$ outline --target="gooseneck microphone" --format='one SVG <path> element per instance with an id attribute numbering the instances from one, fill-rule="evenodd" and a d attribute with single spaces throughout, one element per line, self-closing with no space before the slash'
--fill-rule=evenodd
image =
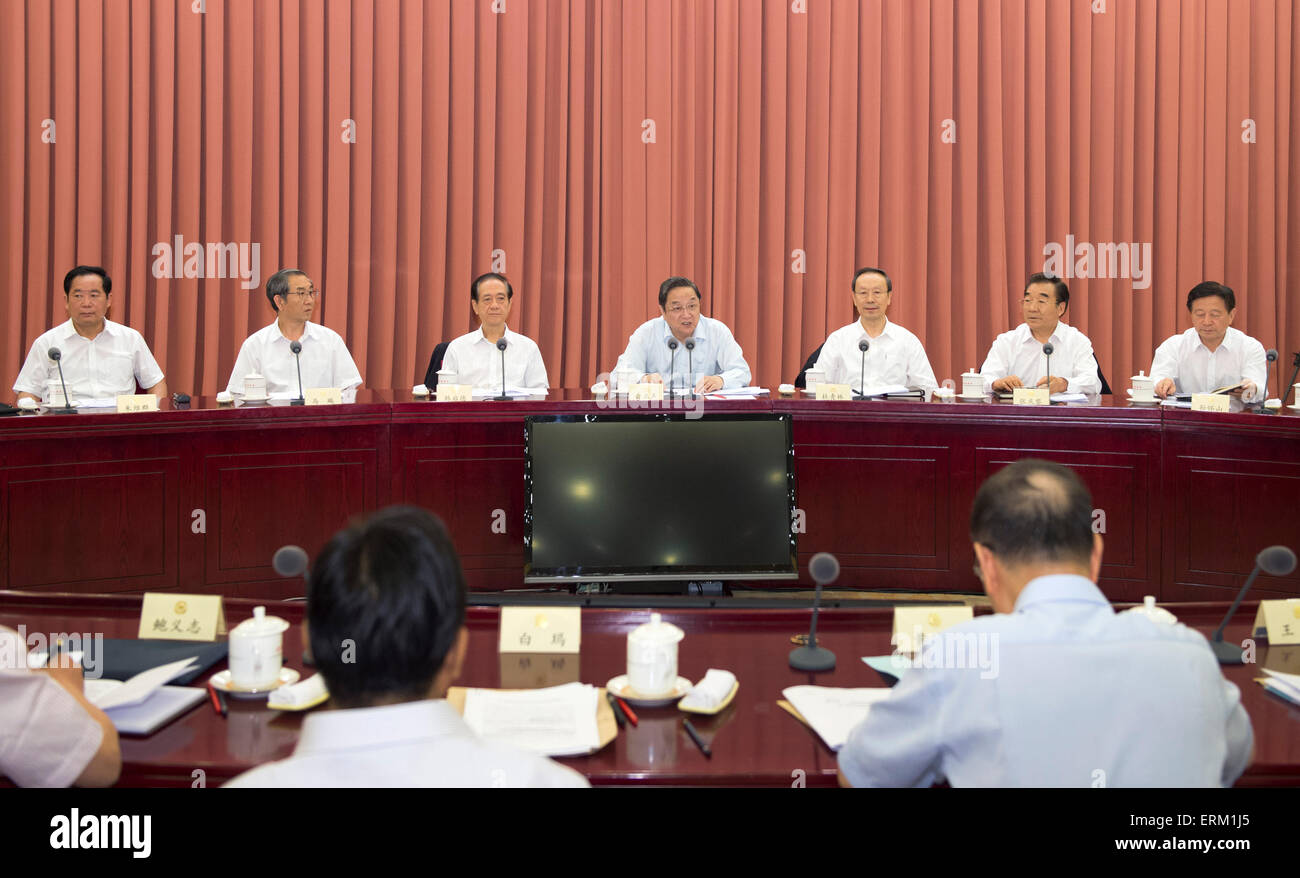
<path id="1" fill-rule="evenodd" d="M 51 407 L 48 411 L 54 414 L 73 414 L 77 413 L 77 409 L 71 406 L 71 402 L 67 390 L 63 372 L 61 365 L 61 350 L 57 347 L 52 347 L 48 349 L 47 355 L 51 360 L 55 362 L 58 368 L 63 394 L 64 403 L 62 407 L 55 408 Z"/>
<path id="2" fill-rule="evenodd" d="M 695 346 L 695 342 L 693 338 L 688 338 L 684 343 L 688 356 L 688 374 L 687 379 L 690 384 L 690 396 L 693 400 L 696 395 L 694 389 L 693 376 L 693 360 L 692 353 Z"/>
<path id="3" fill-rule="evenodd" d="M 1280 383 L 1280 367 L 1277 365 L 1279 357 L 1277 349 L 1269 349 L 1266 353 L 1266 362 L 1274 365 L 1275 378 L 1279 380 L 1278 388 L 1279 394 L 1282 390 Z M 1266 382 L 1264 390 L 1264 399 L 1268 399 L 1267 386 L 1267 373 L 1268 369 L 1266 364 Z"/>
<path id="4" fill-rule="evenodd" d="M 1220 664 L 1243 664 L 1242 646 L 1224 642 L 1223 637 L 1226 626 L 1261 570 L 1275 576 L 1287 576 L 1296 568 L 1297 560 L 1296 553 L 1286 546 L 1276 545 L 1264 549 L 1257 554 L 1255 568 L 1239 592 L 1220 625 L 1211 639 L 1210 645 Z"/>
<path id="5" fill-rule="evenodd" d="M 500 396 L 493 398 L 496 401 L 508 401 L 510 398 L 506 392 L 505 359 L 505 352 L 508 345 L 504 337 L 497 341 L 496 346 L 501 354 L 502 391 Z"/>
<path id="6" fill-rule="evenodd" d="M 668 391 L 670 400 L 675 398 L 674 390 L 675 376 L 675 353 L 679 345 L 675 338 L 668 338 L 667 345 L 671 352 L 670 359 L 670 373 L 668 381 Z"/>
<path id="7" fill-rule="evenodd" d="M 1049 402 L 1050 404 L 1051 386 L 1050 359 L 1055 347 L 1049 342 L 1044 344 L 1042 349 L 1046 359 L 1046 368 L 1047 388 L 1049 395 Z"/>
<path id="8" fill-rule="evenodd" d="M 866 339 L 861 339 L 858 344 L 858 348 L 861 353 L 860 383 L 859 390 L 854 398 L 858 400 L 866 400 L 865 389 L 865 357 L 870 347 L 870 342 Z M 838 575 L 838 561 L 835 574 Z"/>
<path id="9" fill-rule="evenodd" d="M 272 566 L 276 573 L 282 577 L 291 578 L 303 575 L 308 566 L 308 556 L 304 549 L 295 545 L 285 545 L 275 552 L 272 559 Z"/>
<path id="10" fill-rule="evenodd" d="M 809 571 L 816 583 L 816 589 L 809 635 L 806 645 L 793 649 L 789 655 L 789 664 L 791 668 L 803 671 L 825 671 L 835 669 L 836 659 L 833 652 L 817 645 L 816 630 L 823 587 L 835 581 L 840 571 L 839 562 L 833 554 L 822 552 L 813 556 L 809 564 Z"/>
<path id="11" fill-rule="evenodd" d="M 298 386 L 299 392 L 298 397 L 290 401 L 292 406 L 297 406 L 306 405 L 303 391 L 301 375 L 300 356 L 302 348 L 300 341 L 295 340 L 290 343 L 291 352 L 295 355 L 295 359 L 297 367 Z"/>

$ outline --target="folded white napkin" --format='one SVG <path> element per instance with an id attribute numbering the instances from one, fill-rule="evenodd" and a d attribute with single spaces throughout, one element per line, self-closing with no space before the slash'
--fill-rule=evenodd
<path id="1" fill-rule="evenodd" d="M 679 702 L 682 707 L 710 710 L 719 706 L 736 685 L 736 677 L 732 672 L 709 668 L 704 678 Z"/>
<path id="2" fill-rule="evenodd" d="M 269 706 L 286 707 L 301 707 L 326 698 L 328 694 L 323 677 L 319 673 L 290 686 L 282 686 L 272 690 L 268 698 Z"/>

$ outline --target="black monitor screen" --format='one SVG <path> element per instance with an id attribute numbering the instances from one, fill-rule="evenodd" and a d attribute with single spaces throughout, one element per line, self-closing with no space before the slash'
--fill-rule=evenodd
<path id="1" fill-rule="evenodd" d="M 681 416 L 631 417 L 625 416 L 543 417 L 527 419 L 525 579 L 532 582 L 622 579 L 795 578 L 797 554 L 792 522 L 795 500 L 790 416 L 786 415 L 730 415 L 690 420 Z"/>

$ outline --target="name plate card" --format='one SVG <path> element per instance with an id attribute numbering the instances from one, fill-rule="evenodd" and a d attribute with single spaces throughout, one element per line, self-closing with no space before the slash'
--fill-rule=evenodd
<path id="1" fill-rule="evenodd" d="M 581 607 L 502 607 L 500 621 L 499 653 L 579 654 L 581 635 Z"/>
<path id="2" fill-rule="evenodd" d="M 125 413 L 159 411 L 159 397 L 155 394 L 142 394 L 136 395 L 124 394 L 116 397 L 117 412 Z"/>
<path id="3" fill-rule="evenodd" d="M 446 385 L 439 383 L 436 390 L 436 401 L 456 401 L 461 402 L 472 401 L 472 397 L 473 385 L 455 384 L 457 385 Z"/>
<path id="4" fill-rule="evenodd" d="M 908 654 L 917 652 L 925 639 L 947 628 L 973 619 L 973 609 L 968 606 L 950 606 L 904 607 L 900 606 L 895 608 L 891 643 L 899 653 Z M 916 641 L 919 636 L 921 642 Z"/>
<path id="5" fill-rule="evenodd" d="M 847 401 L 852 399 L 852 391 L 850 385 L 846 384 L 840 384 L 818 383 L 816 387 L 815 399 L 820 400 L 843 401 Z"/>
<path id="6" fill-rule="evenodd" d="M 629 400 L 661 401 L 664 397 L 664 385 L 661 383 L 640 382 L 631 386 L 629 390 Z"/>
<path id="7" fill-rule="evenodd" d="M 1281 645 L 1300 645 L 1300 599 L 1280 599 L 1278 600 L 1260 600 L 1254 624 L 1254 628 L 1257 636 L 1264 631 L 1270 646 Z"/>
<path id="8" fill-rule="evenodd" d="M 341 388 L 310 388 L 304 390 L 304 394 L 305 404 L 309 406 L 316 405 L 329 405 L 342 404 L 341 392 Z"/>
<path id="9" fill-rule="evenodd" d="M 1039 388 L 1028 388 L 1021 387 L 1013 389 L 1013 404 L 1020 405 L 1050 405 L 1050 392 L 1047 387 Z"/>
<path id="10" fill-rule="evenodd" d="M 1192 395 L 1191 408 L 1194 411 L 1217 412 L 1230 412 L 1230 396 L 1221 394 L 1198 393 Z"/>
<path id="11" fill-rule="evenodd" d="M 143 600 L 140 623 L 137 637 L 141 639 L 162 639 L 196 641 L 215 641 L 218 636 L 227 633 L 221 595 L 195 595 L 145 592 Z"/>

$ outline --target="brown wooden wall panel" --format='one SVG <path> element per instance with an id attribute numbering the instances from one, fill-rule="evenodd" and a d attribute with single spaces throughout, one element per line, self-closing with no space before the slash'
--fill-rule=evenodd
<path id="1" fill-rule="evenodd" d="M 376 509 L 377 460 L 374 450 L 300 450 L 271 453 L 211 454 L 202 460 L 203 507 L 207 515 L 207 531 L 203 536 L 206 584 L 219 585 L 273 578 L 272 555 L 284 544 L 300 545 L 313 558 L 326 541 L 353 516 Z"/>
<path id="2" fill-rule="evenodd" d="M 176 458 L 144 459 L 126 458 L 83 463 L 69 462 L 56 465 L 11 467 L 1 470 L 3 507 L 0 537 L 5 562 L 0 588 L 37 588 L 81 592 L 156 590 L 175 588 L 177 580 L 179 462 Z"/>

